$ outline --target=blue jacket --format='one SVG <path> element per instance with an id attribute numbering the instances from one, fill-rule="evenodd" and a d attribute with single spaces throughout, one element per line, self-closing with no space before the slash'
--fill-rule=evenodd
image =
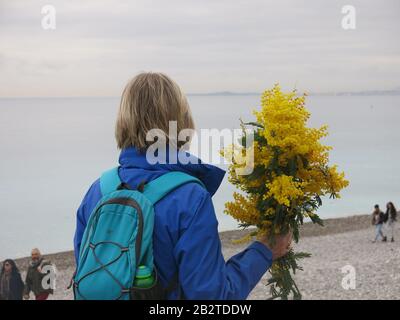
<path id="1" fill-rule="evenodd" d="M 149 164 L 145 155 L 140 153 L 134 148 L 127 148 L 121 152 L 119 160 L 120 166 L 119 174 L 122 181 L 127 183 L 135 189 L 142 180 L 150 181 L 169 171 L 182 171 L 198 178 L 203 182 L 207 190 L 195 183 L 188 183 L 173 191 L 155 205 L 155 219 L 153 243 L 154 249 L 154 261 L 159 272 L 162 284 L 166 287 L 178 270 L 179 284 L 186 299 L 246 299 L 251 291 L 270 267 L 272 263 L 272 253 L 266 246 L 259 242 L 253 242 L 243 251 L 235 255 L 225 262 L 221 249 L 221 244 L 218 232 L 218 223 L 211 198 L 217 190 L 225 174 L 223 170 L 211 165 L 201 163 L 197 164 L 183 164 L 179 162 L 175 164 Z M 74 242 L 75 256 L 77 261 L 82 238 L 85 227 L 92 211 L 101 197 L 99 179 L 93 183 L 85 196 L 77 212 L 77 224 Z M 178 293 L 176 289 L 169 297 L 176 300 Z"/>

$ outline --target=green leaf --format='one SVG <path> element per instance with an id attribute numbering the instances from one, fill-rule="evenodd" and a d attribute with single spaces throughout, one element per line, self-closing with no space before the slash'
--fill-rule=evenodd
<path id="1" fill-rule="evenodd" d="M 312 256 L 308 253 L 302 252 L 295 253 L 291 250 L 283 257 L 278 259 L 274 262 L 275 266 L 270 271 L 271 277 L 268 281 L 267 286 L 270 286 L 271 299 L 279 299 L 286 300 L 290 298 L 290 294 L 294 299 L 301 299 L 301 294 L 291 274 L 292 271 L 294 275 L 298 270 L 302 270 L 301 266 L 298 265 L 298 260 Z"/>
<path id="2" fill-rule="evenodd" d="M 294 176 L 296 175 L 298 167 L 297 169 L 297 162 L 296 158 L 292 158 L 289 162 L 288 164 L 289 174 L 289 175 Z"/>
<path id="3" fill-rule="evenodd" d="M 320 196 L 318 195 L 316 195 L 315 198 L 317 200 L 318 204 L 318 206 L 322 206 L 322 200 Z"/>
<path id="4" fill-rule="evenodd" d="M 257 127 L 264 129 L 264 128 L 265 127 L 260 124 L 256 122 L 249 122 L 245 123 L 242 124 L 246 125 L 249 125 Z"/>
<path id="5" fill-rule="evenodd" d="M 314 224 L 317 224 L 321 226 L 324 226 L 324 222 L 323 221 L 317 214 L 312 214 L 310 217 L 310 218 Z"/>

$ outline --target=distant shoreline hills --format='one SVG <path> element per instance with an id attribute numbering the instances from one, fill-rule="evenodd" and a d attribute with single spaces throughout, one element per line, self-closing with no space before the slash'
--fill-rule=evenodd
<path id="1" fill-rule="evenodd" d="M 371 90 L 367 91 L 329 92 L 306 92 L 308 96 L 396 96 L 400 95 L 400 87 L 399 89 L 387 90 Z M 214 97 L 223 96 L 259 96 L 262 94 L 259 92 L 244 92 L 222 91 L 216 91 L 218 92 L 198 93 L 187 93 L 187 96 L 216 96 Z M 119 96 L 69 96 L 71 97 L 63 96 L 56 96 L 50 97 L 36 96 L 28 97 L 30 96 L 14 97 L 1 97 L 0 95 L 0 99 L 57 99 L 64 98 L 68 99 L 81 98 L 119 98 Z M 298 90 L 300 95 L 303 91 Z"/>
<path id="2" fill-rule="evenodd" d="M 312 92 L 306 94 L 312 96 L 383 96 L 400 95 L 400 89 L 394 89 L 392 90 L 375 90 L 365 91 L 331 92 Z M 218 92 L 202 93 L 188 93 L 187 96 L 250 96 L 259 95 L 262 93 L 254 92 L 239 92 L 223 91 Z"/>

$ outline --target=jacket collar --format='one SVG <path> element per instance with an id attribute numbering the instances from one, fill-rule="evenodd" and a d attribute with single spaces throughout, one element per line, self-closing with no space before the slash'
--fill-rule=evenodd
<path id="1" fill-rule="evenodd" d="M 154 156 L 150 156 L 146 159 L 146 153 L 138 151 L 135 147 L 130 147 L 121 151 L 119 162 L 122 168 L 138 168 L 150 171 L 158 171 L 162 174 L 171 171 L 180 171 L 191 175 L 202 181 L 211 196 L 215 194 L 221 183 L 225 174 L 224 170 L 212 165 L 204 163 L 196 157 L 186 152 L 182 151 L 171 153 L 166 150 L 165 153 L 158 153 Z M 165 160 L 157 163 L 157 159 Z"/>
<path id="2" fill-rule="evenodd" d="M 36 268 L 37 267 L 42 263 L 43 259 L 43 257 L 41 257 L 38 261 L 34 262 L 33 260 L 30 261 L 30 265 L 32 268 Z"/>

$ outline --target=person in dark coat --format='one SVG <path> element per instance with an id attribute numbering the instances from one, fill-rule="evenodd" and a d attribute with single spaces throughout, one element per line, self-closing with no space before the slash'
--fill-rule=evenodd
<path id="1" fill-rule="evenodd" d="M 374 208 L 374 210 L 372 214 L 372 225 L 376 226 L 375 227 L 375 239 L 372 241 L 375 242 L 379 239 L 380 236 L 382 239 L 382 241 L 386 241 L 386 237 L 384 235 L 382 231 L 384 220 L 384 213 L 380 210 L 379 205 L 375 205 Z"/>
<path id="2" fill-rule="evenodd" d="M 10 259 L 6 259 L 3 263 L 0 276 L 0 300 L 22 300 L 23 296 L 24 284 L 21 278 L 20 273 L 14 261 Z"/>
<path id="3" fill-rule="evenodd" d="M 44 272 L 45 266 L 51 266 L 51 262 L 44 259 L 39 250 L 40 249 L 34 248 L 31 253 L 31 261 L 29 264 L 28 268 L 25 282 L 24 299 L 29 299 L 31 290 L 34 295 L 36 300 L 47 300 L 50 294 L 53 294 L 53 290 L 51 286 L 47 287 L 44 287 L 43 279 L 49 272 Z"/>
<path id="4" fill-rule="evenodd" d="M 391 242 L 394 242 L 394 236 L 395 224 L 397 220 L 397 211 L 393 203 L 394 202 L 388 202 L 387 205 L 387 209 L 385 215 L 385 224 L 387 232 L 391 234 Z"/>

